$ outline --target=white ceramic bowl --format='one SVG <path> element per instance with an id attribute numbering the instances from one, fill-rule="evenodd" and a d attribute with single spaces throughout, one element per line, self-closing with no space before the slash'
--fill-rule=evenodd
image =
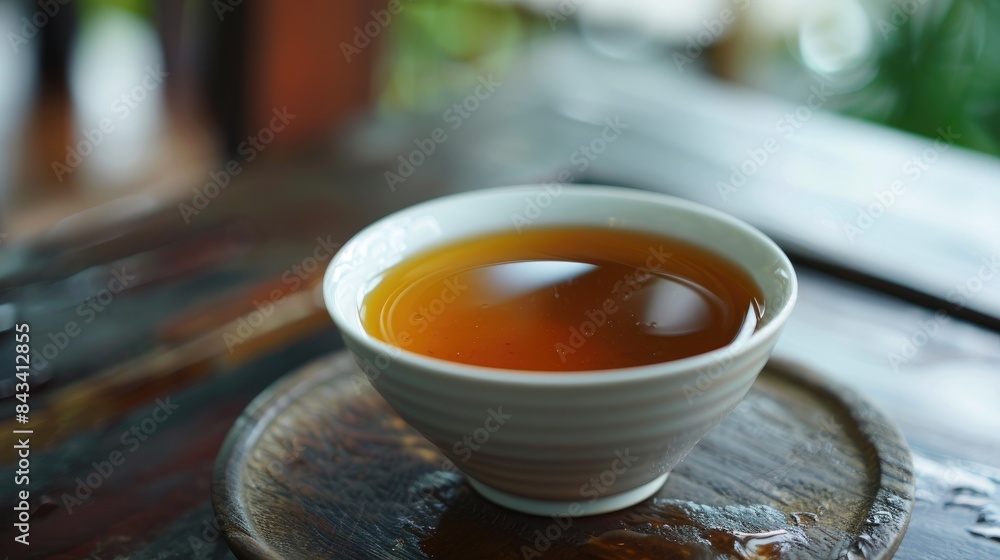
<path id="1" fill-rule="evenodd" d="M 760 231 L 724 213 L 674 197 L 620 188 L 580 186 L 540 185 L 482 190 L 437 199 L 397 212 L 367 227 L 350 240 L 332 260 L 323 282 L 326 304 L 347 345 L 376 391 L 408 422 L 450 458 L 482 495 L 503 506 L 537 515 L 587 515 L 623 508 L 645 500 L 661 487 L 671 469 L 738 404 L 762 369 L 793 307 L 797 291 L 794 270 L 784 253 Z M 637 230 L 682 239 L 710 249 L 744 268 L 764 291 L 765 313 L 756 331 L 741 342 L 689 358 L 645 366 L 575 373 L 521 372 L 449 362 L 403 350 L 370 336 L 361 325 L 360 310 L 363 298 L 386 269 L 429 247 L 486 232 L 561 225 L 579 225 Z"/>

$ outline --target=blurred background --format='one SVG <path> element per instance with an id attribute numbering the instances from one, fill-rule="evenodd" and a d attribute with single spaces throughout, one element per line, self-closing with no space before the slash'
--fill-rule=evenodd
<path id="1" fill-rule="evenodd" d="M 250 399 L 280 375 L 341 345 L 315 290 L 335 249 L 368 222 L 418 201 L 460 190 L 530 182 L 604 183 L 658 191 L 701 201 L 746 219 L 776 239 L 803 272 L 803 302 L 778 352 L 831 373 L 883 405 L 927 454 L 951 454 L 999 467 L 1000 281 L 992 282 L 1000 241 L 1000 5 L 992 0 L 482 0 L 298 1 L 0 0 L 0 328 L 7 353 L 14 322 L 28 321 L 34 334 L 32 392 L 39 449 L 53 463 L 40 484 L 60 512 L 59 496 L 88 464 L 116 447 L 119 428 L 167 392 L 191 404 L 170 429 L 198 431 L 205 446 L 177 458 L 178 440 L 147 448 L 105 491 L 128 495 L 154 475 L 144 466 L 164 461 L 172 472 L 190 472 L 198 491 L 173 510 L 205 512 L 211 463 L 234 418 Z M 54 521 L 39 526 L 40 537 L 85 551 L 89 532 L 125 534 L 139 529 L 104 524 L 94 517 L 71 529 Z M 173 513 L 144 527 L 166 542 Z M 103 505 L 109 520 L 131 514 L 127 500 Z M 13 404 L 14 380 L 3 378 L 0 397 Z M 945 317 L 931 335 L 923 325 L 938 312 Z M 942 412 L 933 422 L 919 411 L 931 406 Z M 11 425 L 12 407 L 4 407 L 0 421 Z"/>
<path id="2" fill-rule="evenodd" d="M 0 54 L 0 142 L 0 174 L 4 230 L 13 234 L 34 229 L 26 221 L 50 222 L 86 206 L 158 186 L 180 188 L 238 151 L 240 142 L 263 125 L 275 107 L 288 107 L 297 117 L 294 127 L 274 138 L 263 158 L 328 141 L 337 131 L 366 118 L 396 118 L 438 112 L 465 96 L 478 77 L 491 73 L 497 80 L 523 68 L 524 57 L 555 37 L 573 36 L 576 48 L 609 61 L 680 75 L 710 75 L 799 104 L 819 85 L 834 94 L 818 103 L 823 109 L 933 138 L 945 122 L 958 134 L 957 145 L 1000 156 L 1000 77 L 996 31 L 1000 7 L 986 0 L 824 1 L 804 3 L 785 0 L 639 1 L 573 0 L 543 1 L 400 0 L 393 11 L 379 2 L 297 2 L 289 6 L 254 1 L 186 2 L 103 0 L 0 2 L 0 23 L 7 45 Z"/>

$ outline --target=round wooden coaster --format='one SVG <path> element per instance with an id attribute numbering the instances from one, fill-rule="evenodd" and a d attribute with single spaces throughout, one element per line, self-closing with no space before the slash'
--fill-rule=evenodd
<path id="1" fill-rule="evenodd" d="M 586 518 L 535 517 L 510 511 L 481 498 L 439 452 L 397 416 L 359 375 L 350 355 L 340 353 L 318 361 L 282 379 L 258 397 L 238 419 L 219 454 L 213 479 L 213 501 L 219 524 L 231 549 L 239 558 L 452 559 L 459 560 L 609 558 L 889 559 L 902 539 L 913 506 L 914 482 L 910 452 L 896 426 L 859 396 L 789 364 L 770 362 L 742 403 L 677 466 L 657 495 L 629 509 Z"/>

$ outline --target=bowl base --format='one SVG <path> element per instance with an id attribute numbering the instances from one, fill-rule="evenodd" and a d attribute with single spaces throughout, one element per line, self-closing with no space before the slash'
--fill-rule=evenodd
<path id="1" fill-rule="evenodd" d="M 620 493 L 591 500 L 561 501 L 538 500 L 512 494 L 494 488 L 468 477 L 468 482 L 480 495 L 499 505 L 519 512 L 543 516 L 555 516 L 578 517 L 600 514 L 627 508 L 645 500 L 658 492 L 665 482 L 669 473 L 660 476 L 651 481 L 633 489 Z"/>

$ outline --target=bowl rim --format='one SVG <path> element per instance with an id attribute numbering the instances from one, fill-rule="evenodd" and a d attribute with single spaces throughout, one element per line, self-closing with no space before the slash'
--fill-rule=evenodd
<path id="1" fill-rule="evenodd" d="M 376 356 L 383 355 L 415 367 L 433 376 L 514 385 L 545 386 L 587 386 L 637 381 L 662 377 L 673 377 L 706 370 L 716 364 L 731 362 L 743 355 L 748 355 L 778 335 L 793 310 L 798 294 L 797 276 L 789 259 L 776 243 L 759 230 L 744 221 L 717 209 L 681 198 L 656 192 L 604 185 L 591 185 L 540 183 L 478 189 L 437 197 L 394 212 L 366 226 L 351 237 L 331 260 L 324 275 L 322 290 L 325 305 L 341 335 L 350 348 L 352 340 Z M 572 371 L 516 370 L 460 363 L 427 356 L 379 340 L 344 316 L 334 297 L 336 285 L 333 279 L 334 271 L 350 248 L 392 222 L 433 213 L 433 208 L 446 204 L 467 204 L 482 207 L 483 199 L 520 193 L 537 193 L 554 186 L 561 189 L 560 197 L 584 195 L 628 199 L 660 206 L 667 206 L 694 213 L 732 225 L 743 234 L 770 250 L 788 274 L 787 293 L 780 307 L 770 321 L 745 339 L 731 343 L 711 351 L 675 360 L 621 368 Z"/>

